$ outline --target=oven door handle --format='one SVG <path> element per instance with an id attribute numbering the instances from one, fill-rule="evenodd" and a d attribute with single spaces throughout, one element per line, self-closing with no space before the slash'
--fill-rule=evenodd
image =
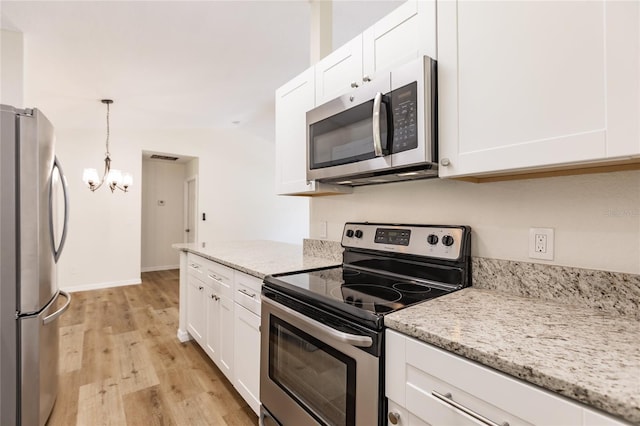
<path id="1" fill-rule="evenodd" d="M 326 336 L 334 340 L 354 346 L 359 347 L 371 347 L 373 344 L 373 339 L 369 336 L 356 335 L 339 331 L 335 329 L 310 318 L 294 310 L 263 296 L 262 297 L 262 302 L 284 312 L 311 327 L 319 331 Z"/>

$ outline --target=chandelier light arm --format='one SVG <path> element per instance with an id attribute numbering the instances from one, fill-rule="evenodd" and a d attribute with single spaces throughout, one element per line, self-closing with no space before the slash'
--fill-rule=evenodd
<path id="1" fill-rule="evenodd" d="M 83 175 L 83 179 L 91 191 L 93 192 L 100 188 L 106 181 L 112 193 L 115 192 L 116 188 L 124 192 L 128 192 L 129 187 L 132 185 L 133 181 L 131 174 L 122 172 L 115 169 L 111 170 L 111 161 L 109 148 L 110 130 L 110 109 L 109 107 L 113 100 L 107 99 L 102 99 L 101 102 L 107 106 L 106 121 L 107 126 L 106 133 L 106 150 L 104 162 L 105 164 L 104 171 L 101 179 L 99 177 L 97 171 L 94 169 L 85 169 Z"/>

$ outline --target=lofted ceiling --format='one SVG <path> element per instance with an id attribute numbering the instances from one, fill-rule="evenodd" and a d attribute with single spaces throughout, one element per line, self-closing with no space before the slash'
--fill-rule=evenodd
<path id="1" fill-rule="evenodd" d="M 273 139 L 274 90 L 309 66 L 309 39 L 310 5 L 308 1 L 114 1 L 7 1 L 1 0 L 2 28 L 23 32 L 24 36 L 25 66 L 25 102 L 44 111 L 57 128 L 105 128 L 105 110 L 99 99 L 112 98 L 116 102 L 111 106 L 112 128 L 165 129 L 227 127 L 239 126 Z M 334 47 L 340 46 L 397 6 L 398 0 L 386 1 L 334 1 Z"/>

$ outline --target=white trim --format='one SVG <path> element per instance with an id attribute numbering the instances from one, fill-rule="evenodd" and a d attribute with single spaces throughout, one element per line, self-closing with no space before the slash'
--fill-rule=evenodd
<path id="1" fill-rule="evenodd" d="M 193 339 L 192 338 L 191 336 L 187 331 L 180 329 L 178 329 L 177 336 L 178 340 L 183 343 L 188 341 Z"/>
<path id="2" fill-rule="evenodd" d="M 118 287 L 132 285 L 138 285 L 142 282 L 140 278 L 136 278 L 136 279 L 108 282 L 88 284 L 70 287 L 63 287 L 60 289 L 69 292 L 73 292 L 102 289 L 114 287 Z"/>
<path id="3" fill-rule="evenodd" d="M 141 272 L 146 272 L 163 271 L 168 270 L 179 269 L 180 265 L 176 264 L 177 265 L 173 265 L 157 266 L 143 267 L 141 268 Z"/>
<path id="4" fill-rule="evenodd" d="M 194 242 L 198 241 L 198 198 L 198 175 L 193 175 L 184 180 L 184 191 L 183 222 L 184 226 L 183 229 L 188 229 L 188 188 L 188 184 L 190 181 L 194 181 L 194 229 L 190 231 L 194 232 Z M 188 237 L 187 233 L 183 231 L 183 242 L 188 244 Z"/>

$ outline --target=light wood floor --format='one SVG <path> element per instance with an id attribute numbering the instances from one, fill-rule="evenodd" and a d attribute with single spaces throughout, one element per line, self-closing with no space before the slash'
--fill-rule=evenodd
<path id="1" fill-rule="evenodd" d="M 60 379 L 58 399 L 47 426 L 150 425 L 224 425 L 235 426 L 256 425 L 258 421 L 255 415 L 219 370 L 195 342 L 180 343 L 176 336 L 178 321 L 179 276 L 177 271 L 142 273 L 142 284 L 108 289 L 73 293 L 71 307 L 60 319 Z"/>

